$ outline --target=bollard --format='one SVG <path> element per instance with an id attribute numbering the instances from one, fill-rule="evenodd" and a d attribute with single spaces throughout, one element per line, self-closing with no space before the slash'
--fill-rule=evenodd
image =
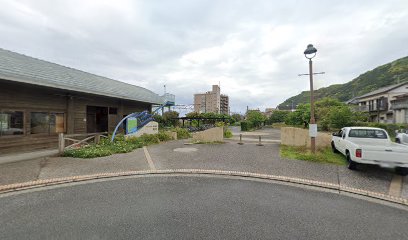
<path id="1" fill-rule="evenodd" d="M 261 141 L 261 136 L 259 136 L 259 144 L 258 142 L 257 146 L 264 146 Z"/>
<path id="2" fill-rule="evenodd" d="M 243 145 L 244 143 L 242 141 L 242 134 L 240 134 L 240 139 L 238 143 L 239 145 Z"/>

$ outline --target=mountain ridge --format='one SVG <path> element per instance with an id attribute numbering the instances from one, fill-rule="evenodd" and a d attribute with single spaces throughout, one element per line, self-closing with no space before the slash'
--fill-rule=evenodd
<path id="1" fill-rule="evenodd" d="M 315 99 L 316 101 L 325 97 L 331 97 L 339 100 L 345 102 L 353 98 L 390 85 L 404 82 L 408 82 L 408 56 L 400 58 L 389 63 L 379 66 L 360 75 L 347 83 L 341 84 L 334 84 L 327 87 L 321 88 L 314 91 Z M 293 106 L 310 102 L 310 91 L 303 91 L 299 94 L 291 97 L 287 99 L 282 103 L 278 105 L 278 108 L 282 110 L 287 110 L 291 109 L 293 100 Z"/>

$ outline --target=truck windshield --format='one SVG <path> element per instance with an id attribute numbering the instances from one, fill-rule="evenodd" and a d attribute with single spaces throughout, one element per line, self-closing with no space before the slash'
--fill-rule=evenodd
<path id="1" fill-rule="evenodd" d="M 350 129 L 349 137 L 362 138 L 372 138 L 383 139 L 387 139 L 387 137 L 386 133 L 382 130 L 364 129 L 352 129 L 351 131 Z"/>

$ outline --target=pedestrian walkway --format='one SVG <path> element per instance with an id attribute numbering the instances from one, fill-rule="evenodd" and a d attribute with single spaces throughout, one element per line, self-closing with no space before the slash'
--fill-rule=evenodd
<path id="1" fill-rule="evenodd" d="M 178 140 L 150 146 L 136 150 L 130 153 L 120 154 L 105 157 L 90 159 L 67 158 L 57 157 L 43 157 L 31 160 L 0 164 L 0 185 L 44 179 L 124 171 L 183 169 L 195 169 L 218 170 L 248 172 L 305 179 L 313 181 L 318 181 L 336 184 L 346 187 L 350 187 L 364 190 L 408 198 L 408 182 L 407 177 L 395 177 L 393 170 L 384 169 L 375 166 L 363 165 L 356 171 L 350 171 L 344 166 L 287 159 L 280 158 L 280 144 L 274 142 L 279 134 L 276 130 L 267 129 L 272 133 L 265 138 L 270 141 L 261 146 L 256 146 L 256 137 L 250 137 L 251 141 L 247 141 L 242 145 L 237 144 L 237 141 L 226 140 L 225 143 L 215 144 L 204 144 L 184 145 L 191 140 Z"/>
<path id="2" fill-rule="evenodd" d="M 14 162 L 29 160 L 46 157 L 58 155 L 58 150 L 56 149 L 45 149 L 47 150 L 42 150 L 30 152 L 22 153 L 7 154 L 7 155 L 0 156 L 0 164 Z"/>

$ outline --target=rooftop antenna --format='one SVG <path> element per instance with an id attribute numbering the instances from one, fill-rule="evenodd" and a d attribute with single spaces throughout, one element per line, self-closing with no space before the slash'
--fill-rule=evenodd
<path id="1" fill-rule="evenodd" d="M 166 84 L 164 84 L 164 94 L 166 94 Z"/>

